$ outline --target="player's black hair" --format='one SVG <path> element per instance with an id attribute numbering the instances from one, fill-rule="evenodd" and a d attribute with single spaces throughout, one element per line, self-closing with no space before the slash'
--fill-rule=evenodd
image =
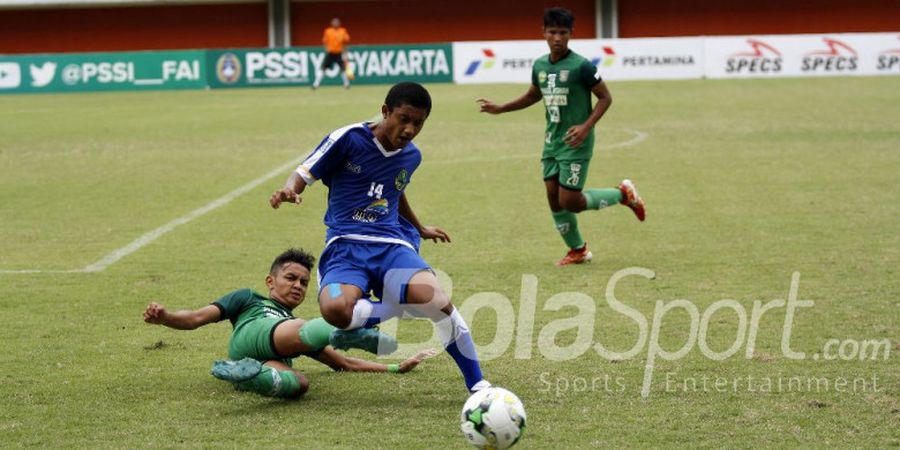
<path id="1" fill-rule="evenodd" d="M 545 28 L 550 27 L 560 27 L 572 30 L 574 25 L 574 17 L 571 11 L 560 7 L 545 8 L 543 19 L 543 25 Z"/>
<path id="2" fill-rule="evenodd" d="M 430 95 L 426 89 L 420 84 L 413 82 L 401 82 L 394 85 L 389 91 L 385 99 L 385 105 L 391 110 L 404 104 L 419 108 L 426 109 L 426 117 L 430 114 L 432 103 Z"/>
<path id="3" fill-rule="evenodd" d="M 275 275 L 285 264 L 293 262 L 299 264 L 312 271 L 315 260 L 313 256 L 302 249 L 290 248 L 276 257 L 270 268 L 270 274 Z"/>

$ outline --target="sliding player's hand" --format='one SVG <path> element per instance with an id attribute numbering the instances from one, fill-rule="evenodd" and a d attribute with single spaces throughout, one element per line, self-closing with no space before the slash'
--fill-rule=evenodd
<path id="1" fill-rule="evenodd" d="M 431 226 L 424 226 L 420 232 L 420 236 L 424 239 L 430 239 L 437 243 L 440 239 L 440 242 L 447 242 L 447 243 L 451 242 L 449 235 L 445 231 L 440 228 Z"/>
<path id="2" fill-rule="evenodd" d="M 399 364 L 399 373 L 406 373 L 412 370 L 423 361 L 434 356 L 438 353 L 436 349 L 432 348 L 421 352 L 405 360 Z"/>
<path id="3" fill-rule="evenodd" d="M 143 320 L 148 323 L 155 324 L 163 324 L 166 315 L 166 311 L 164 306 L 156 303 L 150 303 L 145 310 L 143 314 Z"/>
<path id="4" fill-rule="evenodd" d="M 298 204 L 302 202 L 302 199 L 299 194 L 288 188 L 284 188 L 274 192 L 270 198 L 270 204 L 273 209 L 278 209 L 282 202 L 288 202 Z"/>

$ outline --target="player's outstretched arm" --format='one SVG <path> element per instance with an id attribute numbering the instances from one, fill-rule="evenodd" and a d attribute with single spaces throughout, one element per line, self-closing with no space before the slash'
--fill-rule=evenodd
<path id="1" fill-rule="evenodd" d="M 438 227 L 432 226 L 428 226 L 421 224 L 412 209 L 404 193 L 401 194 L 400 201 L 399 214 L 412 224 L 416 228 L 423 239 L 431 239 L 436 243 L 439 241 L 448 243 L 452 241 L 449 236 L 445 231 Z"/>
<path id="2" fill-rule="evenodd" d="M 167 311 L 163 305 L 156 303 L 150 303 L 145 310 L 143 314 L 144 321 L 151 324 L 163 325 L 172 328 L 182 330 L 192 330 L 219 320 L 221 316 L 221 312 L 218 307 L 212 305 L 208 305 L 196 310 L 182 310 L 174 312 Z"/>
<path id="3" fill-rule="evenodd" d="M 316 359 L 336 371 L 361 372 L 390 372 L 405 373 L 412 370 L 425 360 L 436 355 L 438 350 L 432 349 L 425 350 L 397 364 L 389 364 L 387 365 L 361 359 L 345 356 L 329 346 L 322 350 Z"/>
<path id="4" fill-rule="evenodd" d="M 274 192 L 270 198 L 270 204 L 273 209 L 278 209 L 283 202 L 287 202 L 299 204 L 302 200 L 300 194 L 304 191 L 307 184 L 299 174 L 295 172 L 293 172 L 286 182 L 284 187 Z"/>
<path id="5" fill-rule="evenodd" d="M 526 108 L 540 101 L 542 97 L 540 90 L 532 84 L 527 91 L 520 97 L 510 102 L 500 105 L 494 103 L 484 98 L 480 98 L 475 101 L 479 104 L 479 111 L 491 114 L 499 114 L 507 112 L 515 111 Z"/>

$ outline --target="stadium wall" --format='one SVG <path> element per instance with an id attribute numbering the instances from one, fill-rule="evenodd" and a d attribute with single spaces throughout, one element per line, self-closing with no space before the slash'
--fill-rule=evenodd
<path id="1" fill-rule="evenodd" d="M 565 7 L 573 11 L 576 18 L 575 32 L 578 37 L 588 39 L 597 37 L 595 19 L 595 0 L 565 0 L 549 3 L 545 0 L 499 0 L 475 2 L 457 2 L 441 0 L 350 0 L 337 2 L 329 1 L 293 2 L 292 7 L 292 38 L 294 45 L 320 45 L 323 30 L 333 17 L 339 17 L 350 33 L 353 42 L 374 44 L 440 42 L 456 41 L 541 39 L 543 9 L 555 5 Z"/>
<path id="2" fill-rule="evenodd" d="M 251 3 L 152 6 L 15 9 L 0 9 L 0 54 L 161 50 L 211 48 L 255 48 L 268 46 L 268 18 L 267 3 L 258 1 Z M 340 17 L 349 31 L 354 44 L 402 44 L 492 39 L 505 40 L 540 38 L 541 16 L 547 2 L 540 0 L 498 0 L 479 2 L 476 7 L 440 0 L 350 0 L 346 1 L 296 1 L 291 4 L 291 34 L 293 46 L 321 45 L 322 31 L 334 16 Z M 575 27 L 580 38 L 596 38 L 595 0 L 564 0 L 557 3 L 571 9 L 580 19 Z"/>
<path id="3" fill-rule="evenodd" d="M 243 3 L 114 7 L 0 9 L 0 54 L 157 50 L 209 48 L 257 48 L 268 46 L 268 14 L 266 1 L 249 0 Z M 478 3 L 437 0 L 306 0 L 292 2 L 290 30 L 293 46 L 320 45 L 322 30 L 333 16 L 340 16 L 348 28 L 355 44 L 396 44 L 463 41 L 540 39 L 540 15 L 549 2 L 541 0 L 486 0 Z M 720 0 L 617 0 L 616 5 L 619 38 L 677 36 L 865 32 L 886 32 L 894 30 L 900 21 L 900 1 L 870 0 L 764 0 L 724 2 Z M 572 9 L 576 16 L 576 38 L 596 39 L 596 0 L 560 0 L 553 3 Z"/>
<path id="4" fill-rule="evenodd" d="M 895 30 L 900 22 L 900 0 L 764 0 L 742 1 L 702 0 L 619 0 L 617 4 L 618 10 L 618 29 L 620 38 L 682 36 L 727 35 L 874 32 L 889 32 Z"/>
<path id="5" fill-rule="evenodd" d="M 262 47 L 268 44 L 267 6 L 264 2 L 263 3 L 227 4 L 168 6 L 144 6 L 109 8 L 95 8 L 0 10 L 0 54 L 83 52 L 215 48 L 244 47 Z"/>

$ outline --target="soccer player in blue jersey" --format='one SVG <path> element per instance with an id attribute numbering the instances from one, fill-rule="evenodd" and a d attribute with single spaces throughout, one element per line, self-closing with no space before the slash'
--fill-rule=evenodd
<path id="1" fill-rule="evenodd" d="M 423 86 L 410 82 L 401 82 L 390 89 L 381 110 L 383 119 L 376 123 L 355 123 L 331 132 L 289 177 L 284 187 L 271 195 L 270 205 L 277 209 L 283 202 L 300 203 L 305 188 L 320 179 L 329 189 L 327 210 L 323 221 L 327 224 L 326 245 L 320 258 L 319 276 L 319 301 L 321 314 L 328 322 L 344 330 L 370 327 L 408 311 L 426 316 L 435 322 L 446 349 L 456 362 L 471 392 L 491 385 L 483 378 L 473 342 L 466 323 L 439 285 L 435 274 L 417 252 L 419 237 L 444 242 L 450 242 L 448 234 L 438 227 L 425 226 L 416 217 L 404 193 L 423 156 L 412 141 L 421 130 L 431 110 L 431 97 Z M 395 350 L 396 346 L 386 345 L 378 350 L 389 353 Z M 381 300 L 372 302 L 370 294 Z M 355 337 L 348 333 L 347 338 L 351 342 Z"/>

